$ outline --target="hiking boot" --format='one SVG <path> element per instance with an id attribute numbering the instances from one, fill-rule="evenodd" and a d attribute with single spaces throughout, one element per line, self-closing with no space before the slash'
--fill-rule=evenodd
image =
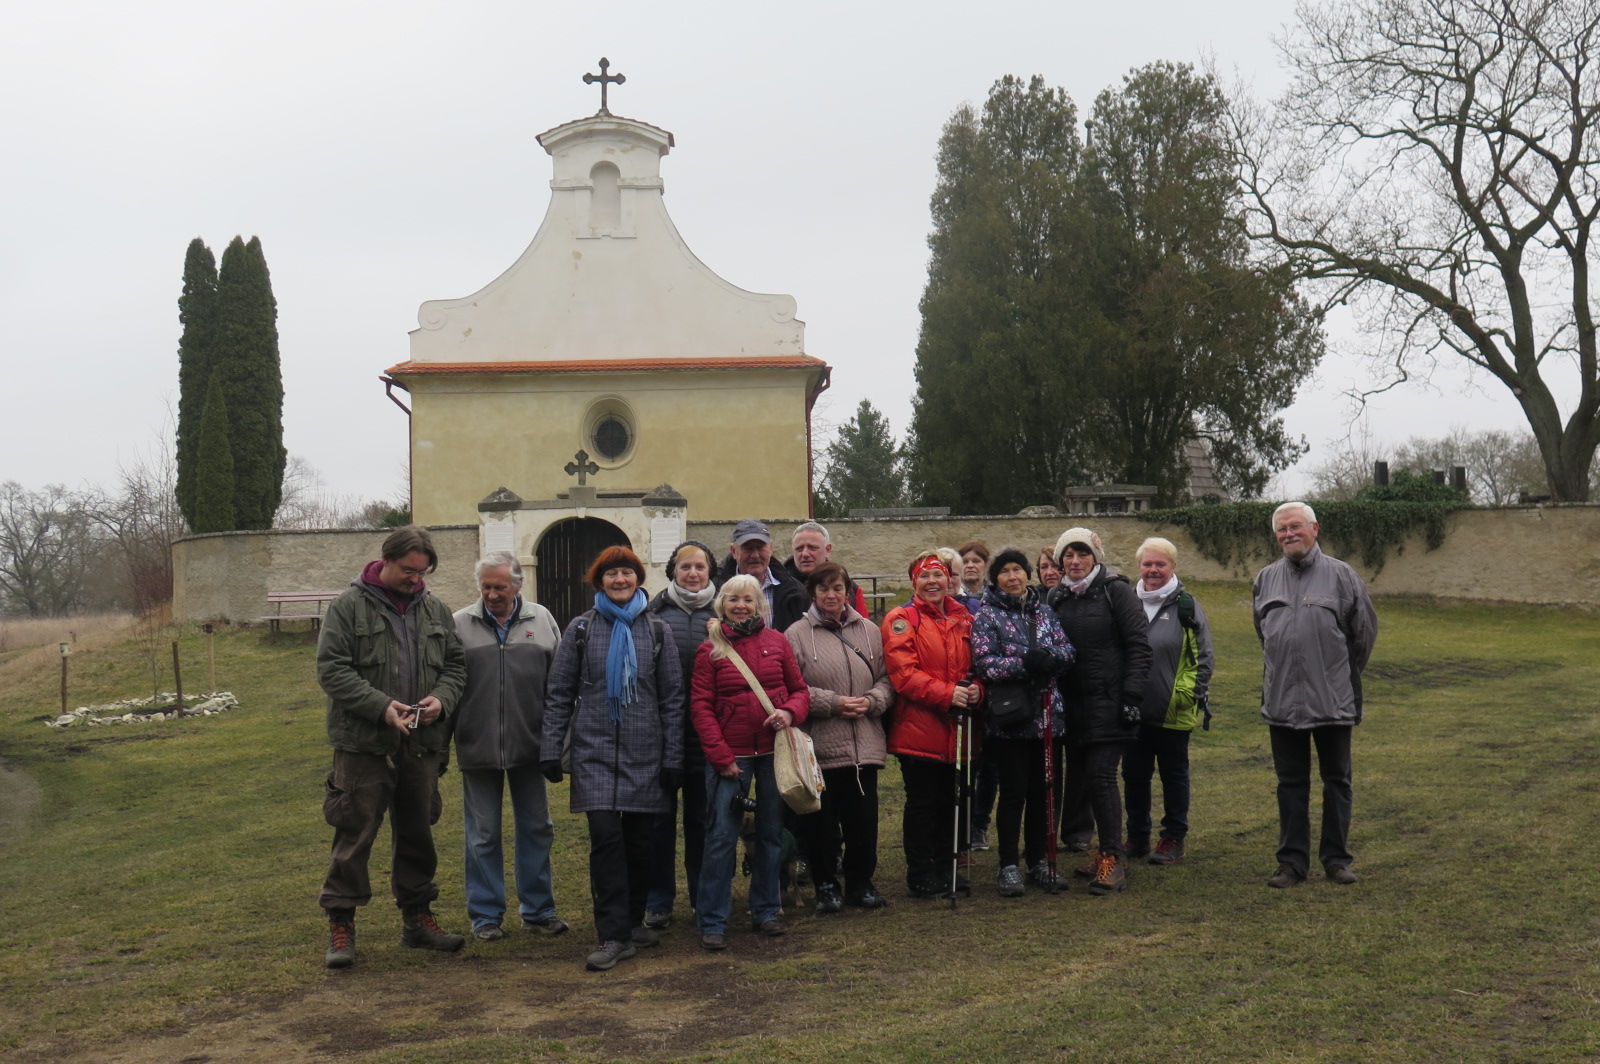
<path id="1" fill-rule="evenodd" d="M 1151 853 L 1151 849 L 1148 836 L 1143 837 L 1129 837 L 1124 846 L 1124 854 L 1129 859 L 1136 859 L 1146 857 Z"/>
<path id="2" fill-rule="evenodd" d="M 332 969 L 340 969 L 352 966 L 355 960 L 355 922 L 353 910 L 337 911 L 329 910 L 329 946 L 325 955 L 325 967 Z"/>
<path id="3" fill-rule="evenodd" d="M 669 926 L 672 916 L 670 912 L 647 911 L 644 917 L 643 926 L 655 930 L 664 930 Z"/>
<path id="4" fill-rule="evenodd" d="M 767 937 L 780 937 L 786 934 L 787 928 L 780 919 L 770 918 L 753 924 L 753 930 Z"/>
<path id="5" fill-rule="evenodd" d="M 877 889 L 874 884 L 869 881 L 860 888 L 851 888 L 845 897 L 846 904 L 866 910 L 873 910 L 883 908 L 887 905 L 887 900 Z"/>
<path id="6" fill-rule="evenodd" d="M 1025 887 L 1022 874 L 1017 865 L 1003 866 L 999 871 L 997 877 L 997 890 L 1000 897 L 1022 897 L 1025 893 Z"/>
<path id="7" fill-rule="evenodd" d="M 444 952 L 455 952 L 465 944 L 465 937 L 443 931 L 438 924 L 434 915 L 427 908 L 404 913 L 401 945 L 408 947 L 431 949 Z"/>
<path id="8" fill-rule="evenodd" d="M 1067 888 L 1067 882 L 1059 874 L 1051 872 L 1047 861 L 1041 860 L 1033 864 L 1028 870 L 1028 881 L 1038 888 L 1049 890 L 1062 890 Z"/>
<path id="9" fill-rule="evenodd" d="M 564 933 L 569 929 L 569 925 L 559 917 L 552 915 L 547 917 L 532 919 L 524 918 L 523 922 L 526 929 L 539 931 L 545 934 L 554 936 Z"/>
<path id="10" fill-rule="evenodd" d="M 956 861 L 957 868 L 964 871 L 970 870 L 973 863 L 970 851 L 962 851 L 957 854 Z"/>
<path id="11" fill-rule="evenodd" d="M 648 927 L 642 925 L 634 928 L 631 933 L 632 944 L 637 947 L 646 948 L 658 945 L 661 940 L 659 933 Z"/>
<path id="12" fill-rule="evenodd" d="M 1097 857 L 1095 874 L 1089 886 L 1090 893 L 1097 895 L 1105 895 L 1123 891 L 1126 887 L 1126 860 L 1122 855 L 1101 851 Z"/>
<path id="13" fill-rule="evenodd" d="M 1306 876 L 1288 864 L 1280 864 L 1277 870 L 1267 881 L 1268 886 L 1275 889 L 1285 889 L 1297 886 L 1304 882 Z"/>
<path id="14" fill-rule="evenodd" d="M 1093 879 L 1097 873 L 1099 855 L 1097 851 L 1090 851 L 1084 865 L 1073 867 L 1071 875 L 1084 879 Z"/>
<path id="15" fill-rule="evenodd" d="M 1324 873 L 1329 881 L 1339 885 L 1352 885 L 1358 882 L 1358 877 L 1347 865 L 1327 866 Z"/>
<path id="16" fill-rule="evenodd" d="M 843 900 L 837 884 L 831 883 L 817 885 L 816 891 L 815 914 L 820 915 L 835 914 L 841 911 L 843 904 Z"/>
<path id="17" fill-rule="evenodd" d="M 1162 836 L 1146 862 L 1153 865 L 1171 865 L 1183 860 L 1186 854 L 1185 844 L 1183 840 Z"/>
<path id="18" fill-rule="evenodd" d="M 505 936 L 501 925 L 491 923 L 472 928 L 472 934 L 476 939 L 486 942 L 500 940 Z"/>
<path id="19" fill-rule="evenodd" d="M 721 933 L 709 933 L 701 935 L 701 945 L 702 949 L 713 952 L 725 950 L 726 946 L 725 936 Z"/>
<path id="20" fill-rule="evenodd" d="M 975 851 L 987 851 L 991 849 L 987 828 L 973 828 L 971 836 L 971 849 Z"/>
<path id="21" fill-rule="evenodd" d="M 605 971 L 614 967 L 619 961 L 633 958 L 637 955 L 633 942 L 621 942 L 614 940 L 607 940 L 600 943 L 597 949 L 589 954 L 586 959 L 586 968 L 591 971 Z"/>

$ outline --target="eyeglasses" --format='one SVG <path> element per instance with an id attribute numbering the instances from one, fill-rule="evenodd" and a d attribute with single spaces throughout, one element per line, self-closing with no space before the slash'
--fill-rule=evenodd
<path id="1" fill-rule="evenodd" d="M 424 576 L 428 573 L 429 569 L 417 569 L 401 566 L 400 570 L 404 575 L 416 577 Z"/>

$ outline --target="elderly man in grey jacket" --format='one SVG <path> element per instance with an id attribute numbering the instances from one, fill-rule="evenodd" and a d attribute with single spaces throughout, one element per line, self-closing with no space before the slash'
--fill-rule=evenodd
<path id="1" fill-rule="evenodd" d="M 509 787 L 514 823 L 516 888 L 524 927 L 558 935 L 569 928 L 556 914 L 550 860 L 554 833 L 544 778 L 539 769 L 547 676 L 561 633 L 548 609 L 523 597 L 524 572 L 513 554 L 496 550 L 475 565 L 480 600 L 454 614 L 455 627 L 465 650 L 466 687 L 455 716 L 456 757 L 462 780 L 465 846 L 465 880 L 468 912 L 475 938 L 489 942 L 503 937 L 502 924 L 506 902 L 502 832 L 502 789 Z"/>
<path id="2" fill-rule="evenodd" d="M 1270 727 L 1280 819 L 1279 867 L 1267 884 L 1275 888 L 1291 888 L 1306 880 L 1310 858 L 1309 814 L 1311 750 L 1314 743 L 1323 789 L 1322 829 L 1318 855 L 1328 880 L 1347 886 L 1357 881 L 1347 843 L 1352 807 L 1351 738 L 1363 715 L 1361 675 L 1375 644 L 1378 620 L 1364 583 L 1348 564 L 1324 555 L 1316 544 L 1320 526 L 1311 507 L 1302 502 L 1289 502 L 1275 509 L 1271 526 L 1284 557 L 1259 571 L 1253 585 L 1254 624 L 1264 652 L 1262 713 Z"/>

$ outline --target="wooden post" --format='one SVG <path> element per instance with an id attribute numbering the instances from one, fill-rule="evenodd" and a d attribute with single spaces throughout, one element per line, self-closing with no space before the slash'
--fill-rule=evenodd
<path id="1" fill-rule="evenodd" d="M 68 666 L 69 644 L 63 642 L 60 646 L 61 654 L 61 710 L 63 716 L 69 712 L 68 705 Z"/>
<path id="2" fill-rule="evenodd" d="M 210 693 L 215 694 L 217 690 L 215 663 L 214 625 L 207 623 L 203 625 L 204 632 L 208 638 L 209 677 Z"/>
<path id="3" fill-rule="evenodd" d="M 182 688 L 181 671 L 179 657 L 179 643 L 175 640 L 172 644 L 172 653 L 176 692 L 176 708 L 181 711 L 184 707 Z"/>

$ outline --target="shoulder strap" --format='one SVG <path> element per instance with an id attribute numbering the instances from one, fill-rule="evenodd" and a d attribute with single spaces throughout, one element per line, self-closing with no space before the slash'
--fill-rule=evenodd
<path id="1" fill-rule="evenodd" d="M 824 630 L 835 636 L 838 640 L 851 650 L 867 667 L 870 675 L 871 671 L 871 664 L 860 649 L 843 636 L 841 632 L 836 629 L 826 628 Z"/>
<path id="2" fill-rule="evenodd" d="M 756 695 L 769 716 L 776 716 L 776 711 L 769 697 L 754 676 L 749 667 L 735 647 L 730 646 L 727 653 L 727 657 L 741 674 L 751 689 Z"/>
<path id="3" fill-rule="evenodd" d="M 1182 626 L 1190 630 L 1197 630 L 1198 626 L 1195 608 L 1195 600 L 1189 592 L 1183 590 L 1179 592 L 1177 603 L 1179 620 Z"/>
<path id="4" fill-rule="evenodd" d="M 648 613 L 654 643 L 653 652 L 653 660 L 658 661 L 662 645 L 665 641 L 662 633 L 667 630 L 667 623 L 654 612 Z"/>

